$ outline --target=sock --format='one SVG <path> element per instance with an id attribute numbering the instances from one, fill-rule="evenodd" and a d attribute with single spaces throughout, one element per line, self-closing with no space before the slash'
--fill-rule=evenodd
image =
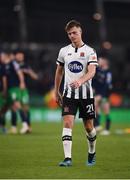
<path id="1" fill-rule="evenodd" d="M 88 142 L 88 152 L 92 154 L 95 153 L 96 143 L 96 131 L 94 127 L 91 132 L 87 133 L 86 131 Z"/>
<path id="2" fill-rule="evenodd" d="M 101 115 L 99 114 L 97 114 L 95 120 L 94 119 L 94 124 L 95 128 L 96 126 L 100 126 L 100 121 Z"/>
<path id="3" fill-rule="evenodd" d="M 5 127 L 6 124 L 5 117 L 3 114 L 1 117 L 1 122 L 3 127 Z"/>
<path id="4" fill-rule="evenodd" d="M 2 126 L 2 119 L 0 115 L 0 126 Z"/>
<path id="5" fill-rule="evenodd" d="M 65 158 L 71 158 L 71 154 L 72 144 L 72 129 L 68 128 L 63 128 L 62 136 L 63 146 Z"/>
<path id="6" fill-rule="evenodd" d="M 105 129 L 109 131 L 110 130 L 111 120 L 109 115 L 110 114 L 106 115 L 106 125 Z"/>
<path id="7" fill-rule="evenodd" d="M 26 116 L 23 110 L 19 110 L 19 112 L 22 122 L 26 122 Z"/>
<path id="8" fill-rule="evenodd" d="M 28 125 L 27 122 L 23 122 L 22 125 L 22 127 L 28 129 Z"/>
<path id="9" fill-rule="evenodd" d="M 30 111 L 27 111 L 26 118 L 26 119 L 28 126 L 31 126 L 30 115 Z"/>
<path id="10" fill-rule="evenodd" d="M 11 111 L 11 122 L 12 126 L 17 126 L 17 113 L 15 111 Z"/>

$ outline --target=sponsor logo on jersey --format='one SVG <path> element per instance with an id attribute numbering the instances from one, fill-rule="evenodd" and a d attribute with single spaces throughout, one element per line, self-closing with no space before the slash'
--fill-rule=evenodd
<path id="1" fill-rule="evenodd" d="M 78 73 L 82 71 L 83 69 L 83 65 L 79 62 L 77 61 L 73 61 L 68 64 L 68 68 L 71 72 L 76 73 Z"/>
<path id="2" fill-rule="evenodd" d="M 72 54 L 73 53 L 68 53 L 68 56 L 71 56 Z"/>

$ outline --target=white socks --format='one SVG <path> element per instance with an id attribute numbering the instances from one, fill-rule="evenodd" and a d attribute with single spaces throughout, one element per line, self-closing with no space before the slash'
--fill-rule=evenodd
<path id="1" fill-rule="evenodd" d="M 68 128 L 63 128 L 62 135 L 63 146 L 65 158 L 71 158 L 72 142 L 72 129 Z M 91 132 L 88 133 L 86 132 L 87 137 L 88 141 L 88 152 L 92 154 L 95 153 L 96 141 L 96 131 L 94 127 Z"/>
<path id="2" fill-rule="evenodd" d="M 63 146 L 65 158 L 68 158 L 66 157 L 71 158 L 71 154 L 72 144 L 72 129 L 68 128 L 63 128 L 62 136 Z"/>
<path id="3" fill-rule="evenodd" d="M 94 127 L 91 132 L 88 133 L 86 132 L 87 137 L 88 141 L 88 152 L 92 154 L 95 153 L 96 141 L 96 131 Z"/>

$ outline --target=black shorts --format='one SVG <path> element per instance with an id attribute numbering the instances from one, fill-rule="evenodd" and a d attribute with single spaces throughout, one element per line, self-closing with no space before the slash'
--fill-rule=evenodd
<path id="1" fill-rule="evenodd" d="M 94 119 L 95 117 L 95 111 L 94 98 L 86 99 L 73 99 L 65 97 L 63 97 L 62 113 L 62 116 L 67 115 L 73 115 L 75 116 L 77 112 L 78 109 L 79 111 L 79 118 L 88 119 Z"/>

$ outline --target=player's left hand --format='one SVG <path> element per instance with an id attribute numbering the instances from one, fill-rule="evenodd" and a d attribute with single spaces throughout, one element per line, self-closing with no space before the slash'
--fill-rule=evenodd
<path id="1" fill-rule="evenodd" d="M 62 107 L 62 95 L 60 93 L 56 93 L 55 95 L 56 99 L 56 103 L 61 107 Z"/>
<path id="2" fill-rule="evenodd" d="M 22 82 L 20 84 L 20 89 L 25 89 L 25 84 L 26 83 Z"/>
<path id="3" fill-rule="evenodd" d="M 77 81 L 73 81 L 70 85 L 71 87 L 75 89 L 80 87 L 81 85 L 81 81 L 79 80 L 75 80 Z"/>

